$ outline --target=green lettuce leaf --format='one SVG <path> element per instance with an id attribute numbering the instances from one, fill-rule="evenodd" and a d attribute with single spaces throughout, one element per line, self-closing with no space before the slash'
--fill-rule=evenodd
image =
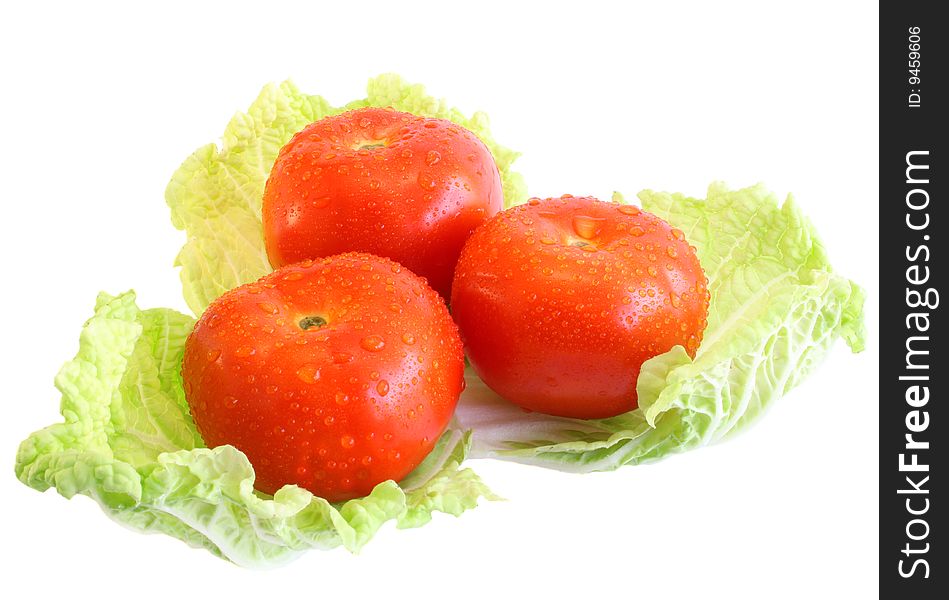
<path id="1" fill-rule="evenodd" d="M 62 394 L 61 411 L 65 421 L 35 432 L 19 446 L 15 468 L 18 479 L 41 492 L 51 487 L 67 498 L 80 493 L 94 498 L 110 517 L 133 528 L 165 533 L 247 567 L 270 567 L 289 561 L 307 549 L 341 547 L 357 552 L 387 520 L 395 520 L 400 528 L 426 524 L 434 510 L 456 515 L 475 506 L 479 497 L 496 498 L 471 470 L 459 468 L 470 446 L 470 436 L 456 430 L 447 431 L 424 462 L 401 483 L 383 481 L 366 497 L 335 505 L 296 486 L 285 486 L 270 497 L 253 490 L 254 470 L 245 455 L 231 445 L 205 449 L 188 412 L 179 375 L 185 340 L 195 320 L 169 309 L 139 310 L 132 292 L 117 296 L 99 295 L 94 316 L 83 326 L 78 355 L 64 366 L 54 382 Z"/>
<path id="2" fill-rule="evenodd" d="M 717 182 L 710 186 L 706 200 L 644 190 L 639 196 L 644 208 L 682 230 L 696 251 L 709 280 L 711 296 L 708 326 L 694 361 L 679 346 L 644 363 L 638 382 L 639 409 L 610 419 L 596 420 L 566 419 L 525 412 L 501 400 L 472 374 L 456 415 L 461 427 L 472 431 L 472 456 L 499 458 L 577 472 L 613 469 L 623 465 L 643 463 L 718 441 L 742 429 L 761 416 L 771 404 L 804 379 L 826 355 L 837 338 L 843 338 L 855 353 L 863 349 L 863 289 L 834 273 L 814 229 L 790 197 L 782 204 L 761 185 L 732 192 Z"/>
<path id="3" fill-rule="evenodd" d="M 200 148 L 184 161 L 167 186 L 166 197 L 174 226 L 186 232 L 187 240 L 177 258 L 185 300 L 195 315 L 200 315 L 209 303 L 227 290 L 256 280 L 272 270 L 266 255 L 261 224 L 261 201 L 265 183 L 280 148 L 298 131 L 310 123 L 326 116 L 365 106 L 387 107 L 424 116 L 449 119 L 474 132 L 492 152 L 500 172 L 506 206 L 526 200 L 526 188 L 521 176 L 510 169 L 518 154 L 496 143 L 490 135 L 488 117 L 478 111 L 469 118 L 443 101 L 427 95 L 423 86 L 407 83 L 396 75 L 386 74 L 369 80 L 366 98 L 333 108 L 323 97 L 303 94 L 290 81 L 265 87 L 246 113 L 236 114 L 226 128 L 220 147 L 212 143 Z"/>

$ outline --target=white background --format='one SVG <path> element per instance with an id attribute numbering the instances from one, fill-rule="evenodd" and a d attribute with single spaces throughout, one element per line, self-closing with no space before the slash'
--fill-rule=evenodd
<path id="1" fill-rule="evenodd" d="M 331 3 L 327 5 L 155 3 L 151 10 L 83 3 L 0 9 L 0 191 L 4 276 L 1 293 L 3 412 L 0 429 L 3 591 L 29 588 L 40 597 L 246 597 L 252 594 L 279 597 L 554 597 L 865 598 L 875 594 L 877 577 L 877 377 L 878 143 L 877 8 L 868 2 L 724 3 L 529 3 L 534 7 L 480 1 L 459 5 L 445 2 Z M 485 460 L 471 464 L 507 502 L 488 503 L 458 519 L 440 514 L 421 530 L 384 529 L 359 555 L 315 551 L 276 572 L 245 571 L 168 537 L 135 534 L 112 523 L 85 496 L 68 501 L 51 491 L 41 495 L 17 482 L 11 470 L 17 445 L 29 433 L 59 419 L 52 375 L 72 354 L 97 292 L 137 289 L 141 306 L 185 307 L 172 261 L 184 237 L 171 227 L 162 192 L 171 173 L 194 148 L 218 138 L 232 114 L 252 102 L 263 83 L 291 78 L 303 89 L 340 103 L 362 96 L 368 77 L 395 71 L 467 111 L 488 111 L 497 140 L 524 153 L 517 163 L 533 195 L 634 193 L 644 187 L 701 195 L 714 178 L 739 187 L 763 181 L 781 195 L 792 192 L 821 233 L 837 270 L 868 288 L 868 351 L 854 356 L 839 342 L 820 371 L 776 406 L 762 422 L 735 440 L 644 467 L 580 476 Z"/>

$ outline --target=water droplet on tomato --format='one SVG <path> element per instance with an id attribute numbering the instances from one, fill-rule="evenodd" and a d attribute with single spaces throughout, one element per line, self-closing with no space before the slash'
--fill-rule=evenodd
<path id="1" fill-rule="evenodd" d="M 584 239 L 593 239 L 599 234 L 605 221 L 604 218 L 581 215 L 575 215 L 572 221 L 573 229 L 577 235 Z"/>
<path id="2" fill-rule="evenodd" d="M 260 310 L 268 314 L 275 314 L 279 311 L 273 303 L 263 302 L 257 305 Z"/>
<path id="3" fill-rule="evenodd" d="M 435 150 L 431 150 L 427 153 L 425 161 L 428 166 L 433 166 L 439 162 L 441 158 L 441 156 L 439 152 Z"/>
<path id="4" fill-rule="evenodd" d="M 215 362 L 221 355 L 221 351 L 217 349 L 214 349 L 207 352 L 207 362 Z"/>
<path id="5" fill-rule="evenodd" d="M 363 338 L 360 342 L 360 346 L 366 351 L 375 352 L 381 351 L 385 345 L 384 339 L 378 335 L 371 335 Z"/>
<path id="6" fill-rule="evenodd" d="M 310 204 L 315 208 L 325 208 L 330 204 L 332 200 L 330 196 L 320 196 L 312 199 Z"/>
<path id="7" fill-rule="evenodd" d="M 435 188 L 437 184 L 436 180 L 434 179 L 432 175 L 426 172 L 420 172 L 417 178 L 417 182 L 420 187 L 424 190 L 431 190 Z"/>
<path id="8" fill-rule="evenodd" d="M 348 404 L 349 400 L 350 400 L 348 395 L 341 391 L 337 391 L 335 395 L 335 403 L 342 406 Z"/>
<path id="9" fill-rule="evenodd" d="M 248 357 L 253 355 L 257 352 L 253 347 L 247 346 L 240 346 L 234 352 L 235 357 L 243 358 Z"/>
<path id="10" fill-rule="evenodd" d="M 678 257 L 677 256 L 677 251 L 675 247 L 671 245 L 667 247 L 666 251 L 669 257 L 674 258 Z"/>
<path id="11" fill-rule="evenodd" d="M 311 364 L 306 364 L 299 368 L 296 372 L 297 377 L 302 381 L 306 383 L 313 383 L 319 380 L 321 374 L 320 369 L 317 365 Z"/>
<path id="12" fill-rule="evenodd" d="M 342 352 L 337 353 L 333 354 L 333 362 L 336 364 L 342 364 L 350 362 L 354 359 L 353 355 L 348 353 Z"/>
<path id="13" fill-rule="evenodd" d="M 350 449 L 354 447 L 356 441 L 354 437 L 350 435 L 343 435 L 340 439 L 340 443 L 342 447 L 346 449 Z"/>
<path id="14" fill-rule="evenodd" d="M 618 205 L 618 211 L 624 214 L 629 215 L 636 215 L 641 213 L 641 211 L 638 207 L 631 205 Z"/>
<path id="15" fill-rule="evenodd" d="M 379 381 L 376 387 L 376 390 L 379 395 L 384 396 L 389 392 L 389 383 L 384 379 Z"/>

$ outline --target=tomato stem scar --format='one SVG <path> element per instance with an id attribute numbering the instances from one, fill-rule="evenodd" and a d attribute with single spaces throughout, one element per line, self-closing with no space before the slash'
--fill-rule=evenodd
<path id="1" fill-rule="evenodd" d="M 306 316 L 299 321 L 299 325 L 301 329 L 306 330 L 314 327 L 318 329 L 326 325 L 327 321 L 323 317 L 317 316 Z"/>

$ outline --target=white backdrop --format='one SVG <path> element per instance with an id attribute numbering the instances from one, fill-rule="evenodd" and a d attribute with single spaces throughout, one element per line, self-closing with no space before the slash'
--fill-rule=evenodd
<path id="1" fill-rule="evenodd" d="M 532 8 L 478 0 L 462 7 L 443 2 L 265 4 L 156 2 L 150 10 L 117 5 L 31 3 L 29 8 L 0 8 L 0 93 L 3 287 L 0 356 L 5 405 L 0 451 L 8 470 L 1 479 L 3 590 L 32 589 L 41 597 L 79 593 L 79 597 L 226 597 L 352 594 L 385 597 L 634 597 L 782 598 L 871 596 L 877 582 L 877 378 L 878 142 L 877 7 L 867 2 L 748 2 L 538 3 Z M 571 475 L 489 460 L 471 464 L 505 502 L 486 503 L 458 519 L 440 514 L 422 529 L 399 531 L 389 525 L 356 557 L 342 551 L 312 552 L 280 571 L 247 572 L 170 538 L 132 533 L 109 521 L 89 499 L 36 493 L 16 481 L 11 468 L 19 440 L 59 418 L 52 375 L 76 351 L 78 334 L 99 290 L 137 289 L 142 307 L 165 306 L 186 310 L 172 261 L 184 237 L 171 226 L 162 196 L 168 177 L 194 148 L 218 138 L 232 114 L 247 107 L 264 83 L 292 78 L 302 89 L 340 103 L 362 96 L 369 76 L 395 71 L 466 111 L 488 111 L 496 140 L 524 153 L 516 165 L 533 195 L 590 194 L 606 199 L 614 189 L 630 195 L 645 187 L 703 195 L 708 182 L 721 178 L 736 188 L 762 181 L 781 194 L 792 192 L 822 234 L 836 269 L 868 288 L 868 351 L 854 356 L 840 342 L 822 368 L 748 432 L 731 441 L 648 466 L 590 475 Z"/>

